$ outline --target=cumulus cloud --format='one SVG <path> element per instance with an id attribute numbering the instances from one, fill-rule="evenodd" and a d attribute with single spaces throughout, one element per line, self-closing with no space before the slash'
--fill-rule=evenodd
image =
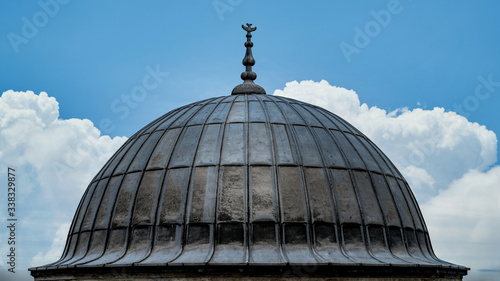
<path id="1" fill-rule="evenodd" d="M 122 137 L 116 137 L 112 139 L 108 136 L 101 136 L 99 131 L 89 119 L 59 119 L 59 106 L 57 101 L 43 92 L 36 96 L 32 91 L 22 92 L 15 92 L 10 90 L 3 93 L 0 99 L 0 141 L 2 145 L 0 149 L 0 157 L 8 161 L 8 165 L 20 167 L 28 167 L 36 176 L 37 181 L 47 197 L 65 194 L 70 195 L 82 192 L 101 166 L 123 143 L 126 139 Z"/>
<path id="2" fill-rule="evenodd" d="M 382 149 L 403 173 L 412 186 L 416 186 L 415 191 L 420 199 L 424 201 L 437 194 L 440 189 L 447 188 L 450 183 L 472 169 L 485 170 L 497 162 L 497 139 L 495 134 L 484 126 L 470 122 L 464 117 L 452 112 L 445 112 L 443 108 L 435 108 L 431 110 L 401 108 L 388 112 L 375 106 L 370 107 L 365 103 L 361 103 L 357 94 L 352 90 L 333 86 L 324 80 L 320 82 L 309 81 L 289 82 L 283 90 L 276 90 L 273 94 L 293 98 L 323 107 L 345 119 L 360 130 Z"/>
<path id="3" fill-rule="evenodd" d="M 467 265 L 473 269 L 487 271 L 495 269 L 500 273 L 500 243 L 498 243 L 498 234 L 500 230 L 500 165 L 485 172 L 471 170 L 462 177 L 452 183 L 448 189 L 441 191 L 438 195 L 421 206 L 436 252 L 442 253 L 442 258 L 452 261 L 467 261 Z"/>
<path id="4" fill-rule="evenodd" d="M 445 260 L 465 265 L 473 269 L 465 280 L 497 280 L 500 272 L 500 245 L 497 240 L 500 229 L 500 166 L 496 166 L 497 140 L 495 133 L 476 123 L 470 122 L 464 117 L 437 107 L 430 110 L 399 108 L 390 112 L 361 102 L 355 91 L 330 85 L 327 81 L 316 82 L 312 81 L 288 82 L 283 90 L 276 90 L 273 94 L 293 98 L 323 107 L 345 119 L 365 134 L 381 148 L 396 165 L 408 181 L 419 202 L 430 233 L 436 253 Z"/>
<path id="5" fill-rule="evenodd" d="M 434 184 L 435 182 L 433 178 L 429 175 L 425 169 L 421 168 L 411 165 L 402 168 L 401 172 L 405 175 L 406 178 L 412 181 L 412 188 L 416 190 L 419 190 L 430 187 L 430 188 L 434 189 Z"/>
<path id="6" fill-rule="evenodd" d="M 59 105 L 55 98 L 42 91 L 39 96 L 31 91 L 19 92 L 10 90 L 3 93 L 0 97 L 0 170 L 6 171 L 8 167 L 15 168 L 18 188 L 16 192 L 17 203 L 20 207 L 15 211 L 18 219 L 17 248 L 20 276 L 28 275 L 26 268 L 32 261 L 32 265 L 55 261 L 62 252 L 62 248 L 70 223 L 82 194 L 92 178 L 117 149 L 126 141 L 125 137 L 111 137 L 101 134 L 91 121 L 86 119 L 60 119 L 59 114 Z M 6 173 L 0 173 L 0 181 L 7 182 Z M 2 227 L 0 235 L 5 238 L 7 234 Z"/>

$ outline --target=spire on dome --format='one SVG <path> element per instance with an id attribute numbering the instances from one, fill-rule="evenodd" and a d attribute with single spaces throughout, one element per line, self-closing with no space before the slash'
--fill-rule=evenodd
<path id="1" fill-rule="evenodd" d="M 241 73 L 241 79 L 245 81 L 233 89 L 232 93 L 233 95 L 240 94 L 266 94 L 265 90 L 260 86 L 253 82 L 257 77 L 256 73 L 252 71 L 252 66 L 255 65 L 255 60 L 253 57 L 251 49 L 253 47 L 253 43 L 251 40 L 252 34 L 250 33 L 254 31 L 258 28 L 252 26 L 252 24 L 247 23 L 246 26 L 242 24 L 242 28 L 247 32 L 246 36 L 248 40 L 245 42 L 246 52 L 245 56 L 242 62 L 245 67 L 246 67 L 245 71 Z"/>

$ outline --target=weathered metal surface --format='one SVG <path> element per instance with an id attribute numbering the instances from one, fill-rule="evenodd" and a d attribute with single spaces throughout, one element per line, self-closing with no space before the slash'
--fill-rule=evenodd
<path id="1" fill-rule="evenodd" d="M 52 264 L 31 269 L 36 272 L 47 270 L 70 268 L 141 266 L 205 266 L 283 266 L 304 264 L 346 266 L 393 266 L 449 268 L 464 272 L 466 268 L 441 261 L 434 255 L 422 215 L 407 183 L 388 158 L 368 139 L 352 126 L 334 114 L 315 106 L 283 97 L 263 95 L 246 94 L 214 98 L 191 104 L 168 113 L 149 124 L 130 138 L 93 179 L 82 199 L 69 233 L 65 250 L 60 260 Z"/>

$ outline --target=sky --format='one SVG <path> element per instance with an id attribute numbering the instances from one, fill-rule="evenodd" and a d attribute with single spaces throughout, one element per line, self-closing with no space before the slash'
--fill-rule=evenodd
<path id="1" fill-rule="evenodd" d="M 68 229 L 79 201 L 90 180 L 126 139 L 150 122 L 175 108 L 210 97 L 229 95 L 233 87 L 240 83 L 245 36 L 240 24 L 252 23 L 258 28 L 253 34 L 256 80 L 270 94 L 283 95 L 321 106 L 341 116 L 362 131 L 385 152 L 407 179 L 419 203 L 428 227 L 435 252 L 441 259 L 470 267 L 466 280 L 500 280 L 500 170 L 497 137 L 500 133 L 499 113 L 500 103 L 500 1 L 415 1 L 405 0 L 341 1 L 259 1 L 237 0 L 177 1 L 95 1 L 41 0 L 37 1 L 1 1 L 0 6 L 0 178 L 4 191 L 0 192 L 0 220 L 7 225 L 8 168 L 15 169 L 16 197 L 16 273 L 8 272 L 9 232 L 5 226 L 0 229 L 0 280 L 31 280 L 26 268 L 56 261 L 62 252 Z"/>

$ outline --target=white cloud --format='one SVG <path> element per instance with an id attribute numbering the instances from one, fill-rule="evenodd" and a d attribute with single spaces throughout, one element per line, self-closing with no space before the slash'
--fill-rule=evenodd
<path id="1" fill-rule="evenodd" d="M 354 91 L 339 87 L 332 86 L 325 80 L 319 82 L 309 81 L 289 82 L 283 90 L 276 90 L 273 94 L 289 97 L 320 106 L 342 117 L 370 138 L 373 142 L 379 146 L 405 175 L 411 186 L 419 187 L 414 190 L 420 200 L 426 200 L 437 193 L 439 189 L 447 188 L 450 183 L 471 169 L 485 170 L 496 162 L 497 148 L 497 139 L 495 133 L 478 124 L 470 122 L 464 117 L 452 112 L 445 112 L 443 108 L 435 108 L 431 110 L 401 108 L 389 112 L 374 106 L 370 107 L 365 103 L 361 103 L 358 96 Z M 418 170 L 421 175 L 425 172 L 426 181 L 418 180 L 415 174 Z"/>
<path id="2" fill-rule="evenodd" d="M 453 261 L 467 261 L 466 265 L 474 270 L 487 269 L 496 269 L 500 270 L 500 244 L 497 239 L 500 231 L 500 165 L 485 172 L 471 170 L 462 177 L 451 184 L 449 188 L 441 192 L 436 196 L 421 206 L 436 251 L 443 259 Z"/>
<path id="3" fill-rule="evenodd" d="M 476 123 L 469 122 L 466 118 L 453 112 L 445 112 L 443 108 L 433 108 L 432 110 L 399 108 L 390 112 L 360 102 L 358 95 L 354 91 L 339 87 L 332 86 L 326 81 L 317 82 L 311 81 L 293 82 L 287 83 L 283 90 L 276 90 L 274 94 L 293 98 L 320 106 L 342 117 L 366 135 L 380 147 L 396 165 L 408 181 L 419 202 L 431 236 L 435 252 L 445 260 L 471 267 L 472 270 L 464 280 L 497 280 L 500 272 L 500 244 L 497 239 L 500 228 L 500 166 L 496 166 L 497 140 L 495 133 Z"/>
<path id="4" fill-rule="evenodd" d="M 15 92 L 10 90 L 3 93 L 0 99 L 0 141 L 3 145 L 0 149 L 0 156 L 7 161 L 2 164 L 20 167 L 32 167 L 36 175 L 37 180 L 44 192 L 45 197 L 81 194 L 91 179 L 95 175 L 105 162 L 123 143 L 127 139 L 123 137 L 116 137 L 112 139 L 108 136 L 101 136 L 99 131 L 89 119 L 59 119 L 59 107 L 57 101 L 43 92 L 36 96 L 32 91 L 22 92 Z"/>
<path id="5" fill-rule="evenodd" d="M 26 267 L 30 264 L 39 265 L 57 260 L 62 251 L 69 225 L 82 194 L 92 178 L 117 149 L 125 142 L 126 138 L 103 136 L 89 119 L 60 119 L 58 101 L 44 92 L 37 95 L 30 91 L 20 92 L 10 90 L 3 93 L 0 98 L 0 169 L 5 172 L 9 166 L 16 169 L 16 180 L 18 187 L 16 194 L 18 207 L 16 215 L 18 219 L 17 247 L 20 276 L 27 277 Z M 0 173 L 0 182 L 6 182 L 6 173 Z M 2 227 L 0 234 L 3 238 L 7 235 Z"/>
<path id="6" fill-rule="evenodd" d="M 405 175 L 405 178 L 413 183 L 412 188 L 416 190 L 428 187 L 434 189 L 434 184 L 435 182 L 433 178 L 429 175 L 425 169 L 410 165 L 411 166 L 402 167 L 404 168 L 400 171 Z"/>

